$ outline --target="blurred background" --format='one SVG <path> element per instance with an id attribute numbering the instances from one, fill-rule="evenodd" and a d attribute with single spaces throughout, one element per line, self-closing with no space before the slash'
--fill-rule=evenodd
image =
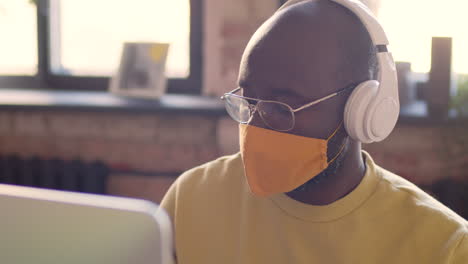
<path id="1" fill-rule="evenodd" d="M 167 189 L 180 173 L 217 157 L 238 151 L 237 125 L 227 117 L 218 96 L 235 88 L 241 54 L 250 36 L 284 1 L 270 0 L 99 0 L 0 0 L 0 182 L 5 183 L 142 198 L 159 202 Z M 386 141 L 363 146 L 379 165 L 415 183 L 466 218 L 468 214 L 468 51 L 468 35 L 463 20 L 468 4 L 458 0 L 437 1 L 433 0 L 365 0 L 365 4 L 376 14 L 387 32 L 398 69 L 401 113 L 396 129 Z M 123 42 L 166 42 L 171 44 L 166 69 L 168 80 L 167 94 L 157 100 L 120 97 L 107 92 L 110 78 L 118 71 Z"/>

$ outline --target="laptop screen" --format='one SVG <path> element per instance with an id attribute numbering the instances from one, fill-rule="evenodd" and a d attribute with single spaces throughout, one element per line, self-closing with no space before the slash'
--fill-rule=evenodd
<path id="1" fill-rule="evenodd" d="M 155 204 L 144 200 L 50 190 L 0 184 L 0 207 L 2 211 L 2 216 L 0 222 L 0 262 L 20 264 L 27 263 L 78 263 L 172 263 L 172 235 L 170 221 L 166 213 Z"/>

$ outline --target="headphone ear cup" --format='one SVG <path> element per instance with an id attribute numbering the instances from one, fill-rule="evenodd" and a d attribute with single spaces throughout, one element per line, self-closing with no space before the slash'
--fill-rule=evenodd
<path id="1" fill-rule="evenodd" d="M 369 80 L 358 85 L 354 90 L 348 99 L 345 107 L 344 116 L 344 121 L 346 130 L 350 137 L 355 140 L 364 143 L 371 143 L 374 141 L 367 132 L 366 126 L 368 115 L 369 106 L 376 95 L 379 88 L 379 82 L 374 80 Z"/>

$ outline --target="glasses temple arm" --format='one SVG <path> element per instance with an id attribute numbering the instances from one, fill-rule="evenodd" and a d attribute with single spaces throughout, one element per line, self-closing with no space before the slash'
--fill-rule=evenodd
<path id="1" fill-rule="evenodd" d="M 338 95 L 339 92 L 337 92 L 332 94 L 317 100 L 305 105 L 293 110 L 293 112 L 296 112 L 304 109 L 308 107 L 312 106 L 321 102 L 329 99 L 337 95 Z"/>
<path id="2" fill-rule="evenodd" d="M 338 95 L 350 89 L 356 88 L 354 87 L 357 86 L 353 84 L 336 92 L 332 94 L 322 98 L 310 103 L 300 107 L 296 109 L 293 109 L 293 113 L 294 112 L 300 111 L 306 108 L 314 105 L 333 97 Z"/>

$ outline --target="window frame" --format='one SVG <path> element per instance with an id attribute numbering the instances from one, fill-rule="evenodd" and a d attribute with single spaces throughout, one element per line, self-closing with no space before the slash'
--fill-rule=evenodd
<path id="1" fill-rule="evenodd" d="M 50 3 L 49 0 L 36 0 L 37 10 L 37 38 L 38 57 L 37 74 L 30 76 L 20 75 L 16 76 L 6 75 L 0 75 L 0 87 L 5 88 L 25 88 L 42 89 L 65 90 L 96 91 L 104 91 L 108 89 L 110 77 L 80 76 L 66 76 L 54 74 L 51 69 L 50 56 L 50 16 L 48 15 Z M 169 78 L 167 84 L 167 93 L 178 94 L 201 94 L 202 88 L 202 74 L 203 60 L 202 56 L 203 24 L 203 0 L 188 0 L 190 3 L 190 34 L 189 39 L 190 55 L 189 59 L 190 69 L 190 75 L 186 78 Z"/>

